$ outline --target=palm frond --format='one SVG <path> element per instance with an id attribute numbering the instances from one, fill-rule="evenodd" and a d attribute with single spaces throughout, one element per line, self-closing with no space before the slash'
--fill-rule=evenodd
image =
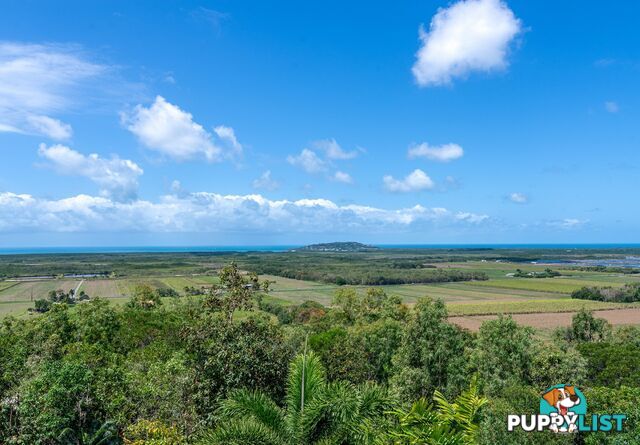
<path id="1" fill-rule="evenodd" d="M 300 412 L 304 410 L 306 404 L 313 399 L 324 386 L 326 382 L 324 368 L 320 360 L 311 350 L 303 354 L 298 355 L 290 365 L 286 399 L 289 412 Z"/>
<path id="2" fill-rule="evenodd" d="M 344 439 L 349 436 L 349 426 L 353 424 L 358 417 L 358 401 L 356 389 L 353 385 L 345 382 L 334 382 L 326 385 L 308 404 L 300 418 L 300 434 L 306 443 L 311 443 L 319 439 L 333 437 L 339 436 Z"/>
<path id="3" fill-rule="evenodd" d="M 213 431 L 203 434 L 196 443 L 203 445 L 287 445 L 287 441 L 265 425 L 258 421 L 252 418 L 242 418 L 223 422 Z"/>
<path id="4" fill-rule="evenodd" d="M 435 391 L 433 398 L 437 407 L 440 420 L 462 433 L 466 444 L 475 444 L 477 441 L 477 436 L 479 427 L 477 420 L 478 412 L 489 400 L 479 395 L 476 378 L 474 378 L 470 384 L 469 388 L 464 391 L 457 397 L 453 403 L 447 401 L 445 397 L 438 391 Z"/>
<path id="5" fill-rule="evenodd" d="M 232 392 L 227 399 L 222 402 L 218 411 L 218 415 L 223 421 L 228 420 L 244 418 L 251 418 L 261 423 L 278 435 L 285 435 L 286 428 L 284 414 L 283 410 L 279 407 L 264 393 L 257 391 L 251 391 L 244 389 L 240 389 Z"/>

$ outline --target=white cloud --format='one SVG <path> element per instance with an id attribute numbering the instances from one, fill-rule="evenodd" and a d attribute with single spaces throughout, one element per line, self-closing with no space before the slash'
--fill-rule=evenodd
<path id="1" fill-rule="evenodd" d="M 279 183 L 271 177 L 271 171 L 267 170 L 258 178 L 254 180 L 252 184 L 254 188 L 258 189 L 262 189 L 266 190 L 271 191 L 275 190 L 279 188 Z"/>
<path id="2" fill-rule="evenodd" d="M 289 155 L 287 158 L 287 162 L 294 166 L 301 168 L 308 173 L 318 173 L 326 170 L 327 166 L 325 161 L 320 158 L 316 153 L 306 148 L 305 147 L 297 156 Z"/>
<path id="3" fill-rule="evenodd" d="M 224 155 L 238 155 L 242 153 L 242 145 L 237 141 L 233 128 L 218 125 L 214 130 L 221 142 L 230 146 L 229 150 L 225 153 L 219 144 L 214 141 L 213 135 L 206 131 L 203 126 L 195 122 L 191 114 L 168 102 L 162 96 L 157 96 L 153 104 L 148 107 L 137 105 L 131 113 L 122 113 L 122 120 L 127 129 L 137 136 L 140 142 L 147 147 L 169 157 L 179 161 L 183 161 L 203 157 L 209 161 L 221 161 Z"/>
<path id="4" fill-rule="evenodd" d="M 243 146 L 239 142 L 236 137 L 235 132 L 233 128 L 221 125 L 214 128 L 214 131 L 220 140 L 226 143 L 231 149 L 231 155 L 237 157 L 243 155 Z"/>
<path id="5" fill-rule="evenodd" d="M 523 204 L 528 203 L 529 199 L 528 196 L 522 193 L 516 192 L 512 192 L 514 193 L 509 194 L 509 200 L 515 203 L 519 204 Z"/>
<path id="6" fill-rule="evenodd" d="M 401 180 L 396 179 L 389 175 L 384 176 L 383 179 L 384 185 L 387 190 L 393 192 L 411 192 L 424 190 L 433 188 L 435 184 L 430 177 L 425 174 L 422 170 L 417 169 Z"/>
<path id="7" fill-rule="evenodd" d="M 507 56 L 510 43 L 522 28 L 521 22 L 502 0 L 462 0 L 447 8 L 440 8 L 432 19 L 429 31 L 420 30 L 421 47 L 416 54 L 417 59 L 412 69 L 415 79 L 420 86 L 429 86 L 450 84 L 455 77 L 463 77 L 473 71 L 488 71 L 504 69 L 508 65 Z"/>
<path id="8" fill-rule="evenodd" d="M 435 161 L 443 162 L 447 162 L 461 158 L 464 153 L 462 147 L 457 144 L 451 143 L 438 146 L 430 146 L 426 142 L 409 148 L 408 153 L 408 157 L 411 159 L 422 157 Z"/>
<path id="9" fill-rule="evenodd" d="M 114 200 L 129 200 L 136 197 L 138 186 L 138 177 L 143 174 L 143 170 L 132 161 L 121 159 L 115 156 L 110 159 L 101 158 L 98 154 L 91 154 L 87 156 L 63 145 L 55 145 L 48 147 L 44 144 L 41 144 L 38 151 L 39 155 L 50 162 L 50 166 L 59 174 L 81 176 L 88 178 L 100 187 L 101 195 Z"/>
<path id="10" fill-rule="evenodd" d="M 360 152 L 359 150 L 347 151 L 343 150 L 340 146 L 335 139 L 326 139 L 322 140 L 314 141 L 313 145 L 316 148 L 323 151 L 328 159 L 333 160 L 347 160 L 356 158 Z"/>
<path id="11" fill-rule="evenodd" d="M 383 209 L 362 205 L 339 205 L 327 199 L 269 200 L 261 195 L 222 195 L 206 192 L 192 193 L 179 196 L 174 194 L 162 196 L 158 202 L 140 200 L 120 202 L 104 197 L 80 195 L 58 200 L 40 199 L 27 194 L 0 193 L 0 232 L 20 231 L 37 232 L 112 232 L 125 231 L 157 233 L 198 233 L 250 231 L 277 233 L 352 232 L 357 233 L 363 230 L 389 231 L 429 229 L 435 225 L 444 226 L 476 225 L 488 219 L 486 215 L 452 211 L 442 208 L 426 208 L 420 205 L 398 209 Z"/>
<path id="12" fill-rule="evenodd" d="M 73 109 L 81 99 L 82 92 L 90 81 L 108 72 L 107 67 L 88 61 L 78 46 L 49 44 L 43 45 L 9 42 L 0 42 L 0 131 L 43 135 L 53 139 L 68 139 L 71 135 L 71 127 L 50 115 Z"/>
<path id="13" fill-rule="evenodd" d="M 575 229 L 581 227 L 589 221 L 575 218 L 566 218 L 561 220 L 547 222 L 549 226 L 570 230 L 571 229 Z"/>
<path id="14" fill-rule="evenodd" d="M 606 101 L 604 105 L 606 111 L 610 113 L 617 113 L 619 110 L 619 106 L 616 102 L 612 101 Z"/>
<path id="15" fill-rule="evenodd" d="M 72 130 L 71 126 L 56 119 L 40 115 L 29 115 L 27 120 L 31 128 L 35 130 L 36 133 L 44 135 L 56 140 L 66 140 L 72 137 Z"/>
<path id="16" fill-rule="evenodd" d="M 339 182 L 347 184 L 351 184 L 353 183 L 353 179 L 348 173 L 340 171 L 336 171 L 332 177 L 330 178 L 333 180 L 337 182 Z"/>

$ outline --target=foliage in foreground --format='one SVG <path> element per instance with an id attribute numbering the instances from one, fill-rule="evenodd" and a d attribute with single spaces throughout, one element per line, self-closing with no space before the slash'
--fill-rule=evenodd
<path id="1" fill-rule="evenodd" d="M 221 444 L 262 444 L 266 445 L 303 444 L 352 444 L 359 443 L 360 427 L 364 422 L 380 418 L 392 405 L 391 399 L 384 389 L 373 385 L 356 386 L 343 382 L 327 382 L 325 370 L 317 356 L 312 351 L 297 356 L 290 366 L 287 388 L 285 408 L 281 408 L 264 393 L 247 390 L 238 390 L 233 392 L 230 397 L 222 402 L 219 413 L 219 427 L 204 438 L 202 443 Z"/>

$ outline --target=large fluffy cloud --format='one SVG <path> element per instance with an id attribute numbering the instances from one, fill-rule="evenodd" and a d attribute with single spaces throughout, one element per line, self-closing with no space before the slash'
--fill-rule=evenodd
<path id="1" fill-rule="evenodd" d="M 386 189 L 392 192 L 414 192 L 433 188 L 435 184 L 431 178 L 426 173 L 419 169 L 416 169 L 402 179 L 395 179 L 393 176 L 387 175 L 383 177 L 383 182 Z"/>
<path id="2" fill-rule="evenodd" d="M 0 42 L 0 131 L 43 135 L 56 140 L 68 139 L 72 133 L 70 126 L 51 116 L 57 113 L 63 112 L 75 106 L 87 81 L 106 73 L 107 67 L 88 61 L 78 46 L 49 44 L 45 45 L 25 44 L 13 42 Z"/>
<path id="3" fill-rule="evenodd" d="M 242 154 L 242 146 L 236 138 L 234 130 L 230 127 L 218 126 L 214 130 L 220 142 L 214 141 L 214 136 L 201 125 L 193 120 L 193 116 L 176 105 L 170 103 L 161 96 L 157 96 L 153 104 L 148 107 L 139 104 L 129 113 L 122 113 L 122 120 L 127 129 L 135 135 L 144 146 L 176 160 L 181 161 L 204 157 L 207 161 L 220 161 L 226 156 L 234 156 Z M 222 146 L 229 145 L 229 150 L 225 151 Z"/>
<path id="4" fill-rule="evenodd" d="M 86 177 L 98 185 L 102 196 L 118 201 L 126 201 L 136 198 L 138 186 L 138 177 L 143 174 L 143 170 L 135 163 L 129 160 L 121 159 L 116 156 L 106 159 L 102 158 L 97 154 L 85 155 L 60 144 L 47 147 L 45 144 L 41 144 L 38 152 L 40 156 L 48 161 L 50 166 L 60 174 Z"/>
<path id="5" fill-rule="evenodd" d="M 411 159 L 422 157 L 435 161 L 443 162 L 447 162 L 461 158 L 464 155 L 464 151 L 460 145 L 452 143 L 439 146 L 431 146 L 425 142 L 421 144 L 410 147 L 408 151 L 408 157 Z"/>
<path id="6" fill-rule="evenodd" d="M 420 38 L 422 45 L 417 54 L 417 59 L 412 70 L 416 80 L 420 86 L 442 85 L 451 83 L 453 78 L 462 77 L 473 71 L 487 71 L 503 69 L 508 65 L 507 56 L 510 43 L 521 30 L 521 22 L 502 0 L 462 0 L 447 8 L 440 9 L 432 19 L 428 33 L 420 28 Z"/>
<path id="7" fill-rule="evenodd" d="M 58 200 L 39 199 L 29 194 L 0 193 L 0 232 L 20 231 L 35 232 L 103 232 L 133 231 L 156 233 L 195 233 L 256 231 L 268 233 L 281 233 L 360 232 L 364 230 L 413 230 L 423 229 L 436 225 L 472 225 L 482 223 L 489 216 L 463 212 L 457 212 L 442 208 L 427 208 L 420 205 L 398 209 L 383 209 L 361 205 L 339 205 L 327 199 L 270 200 L 260 195 L 223 195 L 205 192 L 167 195 L 160 198 L 158 202 L 140 200 L 120 202 L 104 197 L 80 195 Z"/>

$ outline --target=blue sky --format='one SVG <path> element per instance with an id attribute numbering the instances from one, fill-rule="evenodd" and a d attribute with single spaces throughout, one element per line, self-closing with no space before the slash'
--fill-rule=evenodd
<path id="1" fill-rule="evenodd" d="M 632 2 L 544 2 L 469 0 L 457 2 L 428 1 L 412 2 L 83 2 L 7 1 L 0 18 L 0 246 L 191 244 L 290 244 L 335 240 L 352 240 L 381 243 L 464 243 L 637 242 L 639 233 L 638 186 L 640 35 L 636 30 L 640 7 Z"/>

